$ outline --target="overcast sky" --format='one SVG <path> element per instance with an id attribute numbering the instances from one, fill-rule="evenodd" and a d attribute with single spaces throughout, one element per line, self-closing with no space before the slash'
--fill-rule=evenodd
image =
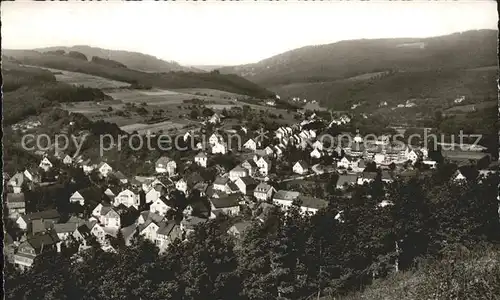
<path id="1" fill-rule="evenodd" d="M 175 60 L 182 64 L 229 65 L 255 62 L 291 49 L 309 45 L 330 43 L 348 39 L 402 37 L 429 37 L 474 29 L 497 28 L 496 2 L 487 0 L 458 1 L 437 1 L 385 2 L 381 1 L 361 2 L 346 1 L 340 2 L 177 2 L 24 2 L 2 2 L 2 47 L 10 49 L 27 49 L 51 46 L 89 45 L 104 48 L 143 52 L 167 60 Z"/>

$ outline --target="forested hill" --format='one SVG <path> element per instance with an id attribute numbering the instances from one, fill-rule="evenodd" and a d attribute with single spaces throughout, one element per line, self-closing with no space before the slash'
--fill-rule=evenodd
<path id="1" fill-rule="evenodd" d="M 341 41 L 336 43 L 314 46 L 309 46 L 289 51 L 272 57 L 253 64 L 221 68 L 221 73 L 232 73 L 237 74 L 257 83 L 272 86 L 295 83 L 324 82 L 357 76 L 364 74 L 391 70 L 396 71 L 413 71 L 442 70 L 462 68 L 473 68 L 497 65 L 497 30 L 475 30 L 436 37 L 426 38 L 365 39 Z"/>
<path id="2" fill-rule="evenodd" d="M 206 88 L 220 90 L 260 98 L 267 98 L 275 94 L 263 88 L 256 84 L 236 75 L 230 74 L 220 74 L 217 72 L 201 73 L 191 72 L 173 72 L 153 73 L 143 72 L 124 67 L 122 63 L 106 58 L 97 59 L 95 56 L 91 61 L 85 60 L 72 53 L 72 54 L 59 51 L 55 51 L 43 53 L 32 50 L 2 50 L 3 60 L 12 61 L 26 65 L 32 65 L 89 74 L 119 81 L 145 86 L 170 89 L 183 88 Z"/>
<path id="3" fill-rule="evenodd" d="M 40 52 L 44 52 L 62 50 L 66 52 L 78 52 L 84 54 L 89 59 L 94 56 L 113 60 L 121 63 L 131 69 L 149 72 L 169 72 L 173 71 L 200 72 L 205 72 L 195 68 L 183 66 L 174 61 L 166 61 L 153 56 L 137 52 L 133 52 L 127 51 L 106 49 L 84 45 L 77 45 L 70 47 L 65 47 L 61 46 L 33 49 Z"/>

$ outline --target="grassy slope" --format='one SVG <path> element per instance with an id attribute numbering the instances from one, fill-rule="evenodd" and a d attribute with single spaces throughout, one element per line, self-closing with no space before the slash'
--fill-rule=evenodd
<path id="1" fill-rule="evenodd" d="M 222 72 L 239 74 L 255 82 L 269 86 L 281 85 L 302 82 L 317 82 L 328 81 L 351 77 L 367 73 L 377 72 L 385 70 L 416 71 L 457 68 L 469 68 L 496 65 L 497 59 L 497 32 L 493 30 L 479 30 L 431 38 L 352 40 L 339 42 L 331 44 L 305 47 L 293 50 L 277 55 L 254 64 L 233 67 L 221 68 Z M 400 47 L 404 44 L 420 42 L 425 44 L 425 48 L 413 47 Z"/>
<path id="2" fill-rule="evenodd" d="M 115 68 L 81 60 L 66 56 L 50 54 L 42 54 L 35 51 L 13 50 L 4 50 L 4 55 L 14 59 L 24 64 L 84 73 L 124 82 L 133 83 L 138 83 L 143 85 L 161 88 L 209 88 L 247 95 L 254 97 L 261 98 L 272 96 L 273 93 L 245 79 L 235 75 L 227 75 L 211 73 L 178 72 L 158 73 L 147 73 L 125 68 Z"/>
<path id="3" fill-rule="evenodd" d="M 130 69 L 139 70 L 147 72 L 159 72 L 182 71 L 195 71 L 202 72 L 194 68 L 185 67 L 174 61 L 166 61 L 146 54 L 135 52 L 116 50 L 112 50 L 82 45 L 77 45 L 70 47 L 64 47 L 60 46 L 37 49 L 36 50 L 40 52 L 44 52 L 58 50 L 63 50 L 67 52 L 72 51 L 76 51 L 85 55 L 89 61 L 92 56 L 96 56 L 117 61 L 125 65 Z"/>
<path id="4" fill-rule="evenodd" d="M 341 110 L 350 108 L 352 104 L 365 101 L 371 110 L 381 102 L 386 100 L 389 106 L 399 104 L 413 98 L 438 98 L 444 100 L 452 100 L 462 95 L 469 99 L 475 99 L 479 101 L 491 99 L 496 99 L 497 90 L 496 85 L 496 77 L 497 71 L 493 69 L 482 69 L 480 70 L 421 71 L 417 72 L 400 72 L 364 80 L 339 80 L 330 82 L 314 83 L 299 83 L 272 87 L 271 89 L 282 97 L 299 97 L 311 100 L 317 100 L 330 107 Z"/>
<path id="5" fill-rule="evenodd" d="M 348 300 L 366 299 L 373 300 L 390 300 L 403 299 L 407 300 L 448 299 L 500 299 L 500 248 L 490 248 L 472 251 L 463 250 L 455 253 L 440 261 L 432 263 L 423 267 L 419 271 L 400 272 L 386 279 L 376 281 L 364 291 L 356 293 L 340 298 L 326 297 L 321 300 L 331 300 L 335 299 Z"/>

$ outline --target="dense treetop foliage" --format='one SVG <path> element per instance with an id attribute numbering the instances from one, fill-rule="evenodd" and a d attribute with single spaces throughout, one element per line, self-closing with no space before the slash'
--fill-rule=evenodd
<path id="1" fill-rule="evenodd" d="M 443 167 L 429 176 L 421 176 L 395 182 L 384 189 L 380 182 L 356 187 L 350 199 L 329 195 L 330 206 L 311 217 L 303 216 L 294 208 L 285 215 L 278 210 L 272 211 L 263 223 L 255 221 L 240 243 L 227 234 L 228 219 L 220 218 L 197 227 L 194 234 L 185 242 L 176 242 L 161 256 L 154 245 L 138 238 L 131 247 L 117 246 L 118 254 L 105 253 L 97 247 L 71 258 L 72 249 L 36 261 L 33 269 L 21 274 L 11 269 L 6 270 L 6 299 L 31 299 L 37 294 L 42 299 L 215 299 L 308 299 L 308 297 L 345 295 L 385 278 L 408 272 L 427 272 L 427 292 L 440 292 L 445 299 L 455 292 L 453 283 L 455 271 L 461 270 L 463 276 L 468 276 L 466 264 L 447 267 L 444 261 L 429 269 L 422 259 L 438 260 L 449 259 L 450 247 L 472 248 L 479 243 L 492 245 L 498 243 L 499 227 L 498 205 L 496 200 L 498 175 L 459 183 L 452 181 L 448 168 Z M 488 283 L 498 283 L 499 269 L 495 268 L 487 273 L 479 273 L 477 284 L 468 284 L 458 292 L 467 299 L 491 297 L 491 290 L 485 289 Z M 394 204 L 383 207 L 377 205 L 384 199 Z M 425 293 L 413 299 L 425 299 Z M 439 284 L 449 284 L 445 289 Z"/>

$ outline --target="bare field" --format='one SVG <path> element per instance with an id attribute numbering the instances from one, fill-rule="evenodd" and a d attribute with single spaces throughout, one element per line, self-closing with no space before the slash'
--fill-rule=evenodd
<path id="1" fill-rule="evenodd" d="M 180 122 L 164 121 L 166 122 L 161 122 L 153 124 L 146 124 L 138 123 L 122 126 L 121 129 L 129 133 L 131 133 L 135 131 L 139 134 L 144 134 L 148 132 L 155 133 L 159 132 L 161 130 L 164 132 L 177 129 L 178 130 L 190 124 L 189 122 Z"/>
<path id="2" fill-rule="evenodd" d="M 63 70 L 33 66 L 34 67 L 47 70 L 53 73 L 57 81 L 58 81 L 73 85 L 80 85 L 91 88 L 105 89 L 109 89 L 127 87 L 131 85 L 126 82 L 117 81 L 87 74 L 83 73 L 73 72 Z"/>

